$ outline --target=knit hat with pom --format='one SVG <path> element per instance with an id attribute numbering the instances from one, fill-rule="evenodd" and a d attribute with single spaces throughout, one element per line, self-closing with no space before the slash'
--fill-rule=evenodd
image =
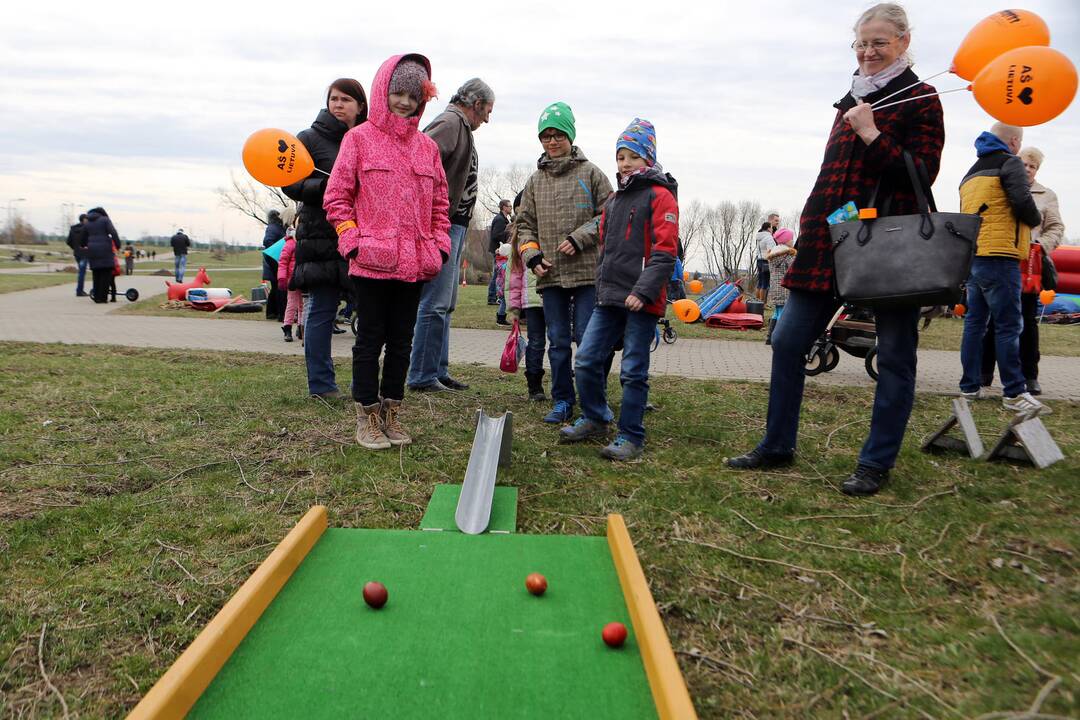
<path id="1" fill-rule="evenodd" d="M 420 63 L 414 60 L 405 59 L 398 63 L 390 79 L 388 90 L 388 94 L 407 94 L 419 104 L 425 102 L 435 96 L 435 86 L 431 83 L 426 68 Z"/>

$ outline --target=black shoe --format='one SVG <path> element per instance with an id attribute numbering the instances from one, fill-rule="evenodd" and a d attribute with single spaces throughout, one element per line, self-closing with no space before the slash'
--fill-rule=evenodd
<path id="1" fill-rule="evenodd" d="M 291 325 L 283 325 L 282 329 L 284 337 L 284 341 L 289 343 L 293 342 L 293 338 Z"/>
<path id="2" fill-rule="evenodd" d="M 438 379 L 438 382 L 442 384 L 447 389 L 455 391 L 463 391 L 468 389 L 470 385 L 459 381 L 449 376 Z"/>
<path id="3" fill-rule="evenodd" d="M 1026 382 L 1027 392 L 1032 395 L 1041 395 L 1042 393 L 1041 387 L 1036 379 L 1028 379 Z"/>
<path id="4" fill-rule="evenodd" d="M 411 392 L 417 392 L 421 393 L 428 392 L 442 392 L 449 391 L 449 387 L 444 386 L 440 381 L 436 380 L 431 383 L 424 385 L 409 385 L 408 388 Z"/>
<path id="5" fill-rule="evenodd" d="M 531 391 L 528 396 L 528 400 L 539 402 L 548 400 L 544 391 L 541 389 L 535 391 Z"/>
<path id="6" fill-rule="evenodd" d="M 788 466 L 794 462 L 794 454 L 767 454 L 758 447 L 746 454 L 728 459 L 726 464 L 732 469 L 764 469 Z"/>
<path id="7" fill-rule="evenodd" d="M 500 326 L 511 326 L 511 323 L 507 321 L 505 315 L 497 315 L 496 320 L 496 324 Z"/>
<path id="8" fill-rule="evenodd" d="M 77 292 L 76 295 L 78 297 L 84 297 L 89 296 L 89 294 L 85 292 Z"/>
<path id="9" fill-rule="evenodd" d="M 332 334 L 335 335 L 343 334 L 347 331 L 334 324 L 332 328 Z"/>
<path id="10" fill-rule="evenodd" d="M 496 300 L 488 300 L 486 305 L 493 306 L 498 306 L 500 303 Z"/>
<path id="11" fill-rule="evenodd" d="M 883 470 L 860 464 L 849 478 L 843 484 L 841 489 L 844 494 L 855 496 L 866 496 L 875 494 L 887 483 L 889 476 L 889 470 Z"/>

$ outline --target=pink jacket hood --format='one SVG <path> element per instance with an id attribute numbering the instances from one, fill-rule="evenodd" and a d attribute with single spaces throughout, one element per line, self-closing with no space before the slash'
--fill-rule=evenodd
<path id="1" fill-rule="evenodd" d="M 380 68 L 373 83 L 368 121 L 356 126 L 345 134 L 324 195 L 324 205 L 329 223 L 338 231 L 338 250 L 348 260 L 350 276 L 415 282 L 430 280 L 438 274 L 450 252 L 448 187 L 438 145 L 417 129 L 425 104 L 421 103 L 414 117 L 403 118 L 391 112 L 388 106 L 388 87 L 393 71 L 403 59 L 417 60 L 430 70 L 430 64 L 424 56 L 410 54 L 391 57 Z"/>

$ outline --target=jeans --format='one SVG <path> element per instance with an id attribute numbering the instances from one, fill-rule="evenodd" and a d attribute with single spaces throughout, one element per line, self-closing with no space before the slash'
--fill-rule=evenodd
<path id="1" fill-rule="evenodd" d="M 839 304 L 831 294 L 792 290 L 771 339 L 773 352 L 765 435 L 757 447 L 766 454 L 787 455 L 795 452 L 801 404 L 804 391 L 806 354 L 827 325 Z M 877 360 L 879 376 L 876 388 L 869 433 L 858 458 L 858 463 L 882 470 L 891 470 L 899 452 L 914 400 L 917 357 L 919 307 L 875 311 L 878 348 Z"/>
<path id="2" fill-rule="evenodd" d="M 495 303 L 498 299 L 496 295 L 497 289 L 496 275 L 497 261 L 493 255 L 493 261 L 491 279 L 489 283 L 487 301 L 489 305 Z"/>
<path id="3" fill-rule="evenodd" d="M 449 342 L 451 315 L 456 306 L 462 249 L 467 227 L 451 224 L 449 232 L 451 247 L 450 255 L 439 274 L 431 281 L 423 285 L 413 334 L 415 338 L 410 359 L 407 382 L 411 386 L 423 386 L 431 384 L 440 378 L 448 377 Z"/>
<path id="4" fill-rule="evenodd" d="M 77 295 L 83 295 L 85 292 L 84 288 L 86 275 L 89 264 L 89 260 L 85 258 L 77 258 L 77 262 L 78 274 L 76 292 Z"/>
<path id="5" fill-rule="evenodd" d="M 1038 294 L 1034 293 L 1025 293 L 1020 295 L 1021 305 L 1022 328 L 1019 338 L 1019 353 L 1021 370 L 1026 380 L 1038 380 L 1038 365 L 1041 358 L 1039 340 Z M 996 336 L 992 319 L 987 328 L 983 341 L 981 370 L 984 380 L 992 380 L 996 361 Z"/>
<path id="6" fill-rule="evenodd" d="M 353 400 L 364 405 L 372 405 L 381 399 L 402 400 L 410 358 L 410 351 L 423 284 L 391 280 L 378 280 L 354 277 L 354 298 L 358 312 L 358 330 L 353 350 Z M 381 384 L 379 378 L 379 359 L 385 347 Z"/>
<path id="7" fill-rule="evenodd" d="M 574 383 L 571 376 L 572 340 L 580 348 L 595 304 L 596 296 L 595 286 L 589 285 L 572 288 L 550 287 L 543 290 L 541 294 L 549 344 L 548 355 L 552 378 L 552 397 L 555 402 L 565 401 L 572 405 L 575 401 Z M 573 317 L 571 317 L 571 303 L 573 307 Z"/>
<path id="8" fill-rule="evenodd" d="M 982 345 L 988 322 L 992 317 L 995 330 L 995 346 L 1000 375 L 1005 397 L 1014 397 L 1026 391 L 1026 381 L 1021 369 L 1019 350 L 1019 337 L 1021 329 L 1021 276 L 1019 264 L 1015 259 L 976 257 L 972 264 L 971 273 L 966 285 L 967 309 L 964 319 L 964 328 L 961 346 L 961 362 L 963 371 L 959 389 L 964 392 L 976 392 L 980 386 L 982 363 Z"/>
<path id="9" fill-rule="evenodd" d="M 176 282 L 183 282 L 183 278 L 187 263 L 187 255 L 185 254 L 174 255 L 174 273 L 176 278 Z"/>
<path id="10" fill-rule="evenodd" d="M 505 318 L 507 311 L 506 297 L 504 292 L 504 294 L 498 298 L 497 318 Z"/>
<path id="11" fill-rule="evenodd" d="M 613 416 L 607 402 L 606 381 L 613 350 L 621 340 L 623 346 L 620 379 L 622 387 L 622 400 L 618 423 L 619 433 L 639 447 L 644 444 L 645 434 L 643 420 L 648 398 L 648 379 L 651 347 L 659 317 L 646 312 L 632 312 L 622 307 L 598 306 L 593 311 L 575 361 L 576 383 L 584 418 L 597 422 L 609 422 Z"/>
<path id="12" fill-rule="evenodd" d="M 337 287 L 321 286 L 310 289 L 307 302 L 303 303 L 304 351 L 309 393 L 313 395 L 331 392 L 338 390 L 331 352 L 331 346 L 333 322 L 338 304 L 340 292 Z"/>
<path id="13" fill-rule="evenodd" d="M 525 357 L 525 373 L 530 374 L 543 373 L 543 358 L 546 345 L 546 327 L 543 309 L 539 307 L 524 308 L 523 314 L 526 325 L 527 342 Z"/>

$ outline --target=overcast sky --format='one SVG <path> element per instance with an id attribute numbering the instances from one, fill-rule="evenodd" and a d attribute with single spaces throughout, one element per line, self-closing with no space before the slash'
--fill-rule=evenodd
<path id="1" fill-rule="evenodd" d="M 535 123 L 545 104 L 564 99 L 577 114 L 578 146 L 613 177 L 615 137 L 635 115 L 650 119 L 657 128 L 659 160 L 679 179 L 682 202 L 754 199 L 787 212 L 801 208 L 816 176 L 837 100 L 847 91 L 855 65 L 851 26 L 869 3 L 800 1 L 621 3 L 375 3 L 345 2 L 232 4 L 223 2 L 22 3 L 6 10 L 0 56 L 0 214 L 11 205 L 40 230 L 58 231 L 64 205 L 106 207 L 122 236 L 170 234 L 180 225 L 198 240 L 223 237 L 232 242 L 260 240 L 261 228 L 219 205 L 215 188 L 228 184 L 230 173 L 243 174 L 240 150 L 247 135 L 264 126 L 298 131 L 309 125 L 324 102 L 327 83 L 338 76 L 355 77 L 368 89 L 378 65 L 391 54 L 415 51 L 429 56 L 440 95 L 423 120 L 430 120 L 464 79 L 480 75 L 495 89 L 497 100 L 491 122 L 475 133 L 481 166 L 533 165 L 540 152 Z M 991 3 L 914 0 L 905 3 L 912 24 L 915 70 L 922 78 L 948 68 L 959 41 L 976 22 L 1000 7 Z M 1080 105 L 1075 105 L 1049 124 L 1027 129 L 1026 141 L 1047 153 L 1039 179 L 1058 193 L 1068 236 L 1080 238 Z M 944 96 L 946 145 L 935 191 L 940 209 L 957 209 L 957 184 L 974 159 L 973 138 L 992 123 L 967 91 Z M 1023 5 L 1048 21 L 1054 47 L 1080 60 L 1080 4 L 1072 0 L 1031 0 Z M 964 86 L 964 80 L 948 74 L 931 81 L 941 90 Z"/>

